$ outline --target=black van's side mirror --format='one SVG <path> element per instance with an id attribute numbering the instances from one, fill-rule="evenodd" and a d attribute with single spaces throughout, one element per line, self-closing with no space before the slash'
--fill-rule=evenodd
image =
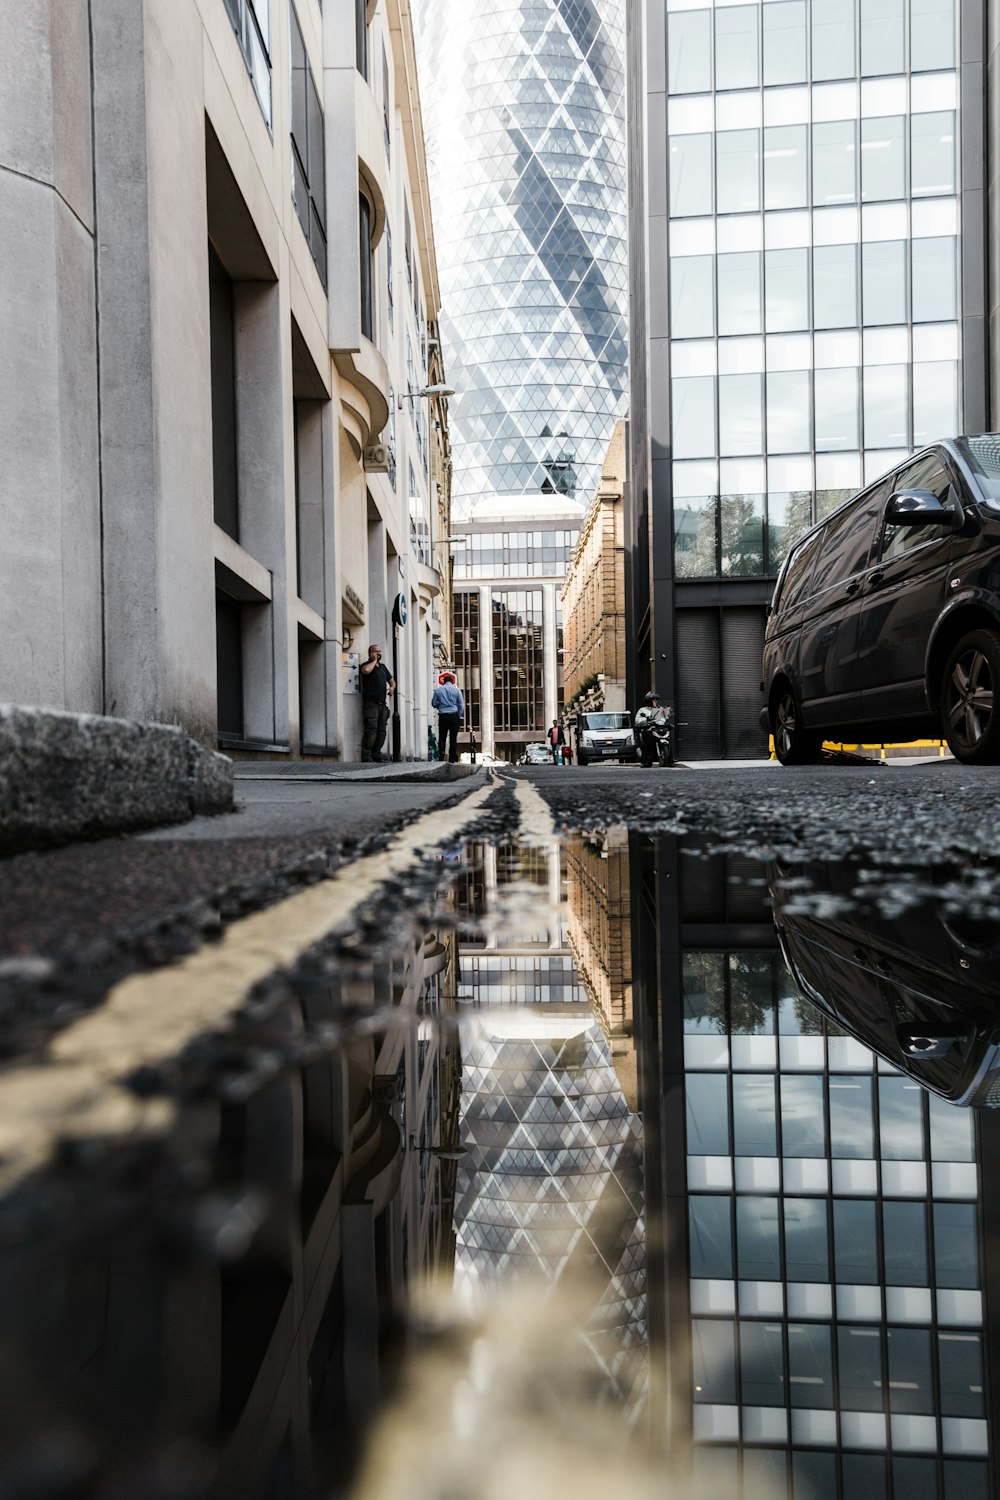
<path id="1" fill-rule="evenodd" d="M 957 507 L 952 504 L 943 504 L 937 495 L 927 489 L 903 489 L 892 494 L 887 507 L 886 518 L 891 525 L 918 526 L 939 524 L 943 526 L 955 524 L 960 518 Z"/>

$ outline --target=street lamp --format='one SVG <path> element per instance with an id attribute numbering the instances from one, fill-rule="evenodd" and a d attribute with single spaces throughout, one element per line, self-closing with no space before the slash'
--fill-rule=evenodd
<path id="1" fill-rule="evenodd" d="M 438 383 L 426 386 L 422 388 L 409 390 L 405 393 L 401 392 L 397 394 L 397 409 L 402 410 L 404 400 L 434 396 L 443 396 L 450 397 L 456 394 L 455 390 L 447 385 Z"/>

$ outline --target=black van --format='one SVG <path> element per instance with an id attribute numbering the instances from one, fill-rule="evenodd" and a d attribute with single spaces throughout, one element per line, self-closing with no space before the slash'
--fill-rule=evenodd
<path id="1" fill-rule="evenodd" d="M 773 735 L 777 756 L 784 765 L 815 761 L 824 739 L 883 741 L 943 736 L 957 759 L 972 764 L 1000 762 L 1000 709 L 994 714 L 994 692 L 1000 690 L 1000 433 L 945 440 L 913 457 L 837 509 L 794 546 L 780 571 L 770 609 L 764 645 L 761 725 Z"/>

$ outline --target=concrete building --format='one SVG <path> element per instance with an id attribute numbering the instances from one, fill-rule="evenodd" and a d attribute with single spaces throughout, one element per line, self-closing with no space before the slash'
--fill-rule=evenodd
<path id="1" fill-rule="evenodd" d="M 563 693 L 567 705 L 582 710 L 626 711 L 630 706 L 626 682 L 626 625 L 624 525 L 623 505 L 626 465 L 626 423 L 617 423 L 608 449 L 597 489 L 583 519 L 561 594 L 564 638 Z"/>
<path id="2" fill-rule="evenodd" d="M 408 622 L 395 632 L 401 754 L 424 756 L 440 581 L 435 562 L 439 516 L 429 490 L 428 325 L 438 314 L 438 286 L 411 26 L 406 1 L 172 0 L 172 4 L 35 0 L 0 17 L 4 62 L 0 109 L 0 333 L 5 353 L 0 409 L 2 558 L 0 700 L 179 723 L 201 740 L 239 753 L 358 755 L 360 721 L 355 655 L 371 638 L 393 656 L 393 612 Z"/>
<path id="3" fill-rule="evenodd" d="M 628 833 L 623 827 L 617 827 L 568 836 L 566 858 L 568 919 L 568 940 L 581 980 L 606 1032 L 615 1071 L 631 1111 L 638 1111 L 638 1064 L 634 1036 L 631 947 L 631 912 Z"/>
<path id="4" fill-rule="evenodd" d="M 944 0 L 818 0 L 808 11 L 802 0 L 733 6 L 675 0 L 629 6 L 630 182 L 633 309 L 629 536 L 631 671 L 637 694 L 654 685 L 677 708 L 683 756 L 763 756 L 758 683 L 765 610 L 780 563 L 797 537 L 847 496 L 938 436 L 988 427 L 985 99 L 986 18 L 983 6 Z"/>

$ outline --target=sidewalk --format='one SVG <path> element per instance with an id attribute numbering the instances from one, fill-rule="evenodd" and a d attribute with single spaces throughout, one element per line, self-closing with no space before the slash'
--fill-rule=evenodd
<path id="1" fill-rule="evenodd" d="M 306 759 L 289 762 L 240 760 L 233 763 L 235 781 L 271 781 L 316 783 L 351 782 L 401 784 L 456 781 L 475 774 L 483 768 L 479 765 L 429 761 L 367 763 L 363 762 L 324 762 L 312 764 Z"/>

